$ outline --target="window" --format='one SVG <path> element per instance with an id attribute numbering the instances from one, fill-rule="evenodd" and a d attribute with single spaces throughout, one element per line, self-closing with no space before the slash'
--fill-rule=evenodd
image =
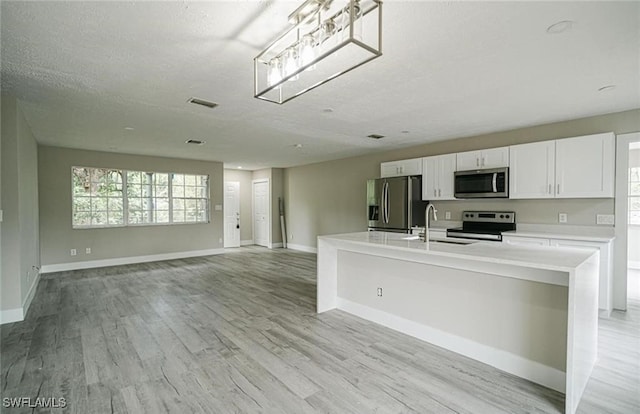
<path id="1" fill-rule="evenodd" d="M 112 227 L 131 225 L 169 224 L 190 223 L 207 223 L 209 219 L 209 180 L 207 175 L 129 171 L 101 168 L 72 167 L 73 228 Z"/>
<path id="2" fill-rule="evenodd" d="M 640 167 L 633 167 L 629 169 L 629 186 L 628 190 L 629 198 L 628 200 L 629 204 L 629 224 L 636 225 L 640 225 Z"/>

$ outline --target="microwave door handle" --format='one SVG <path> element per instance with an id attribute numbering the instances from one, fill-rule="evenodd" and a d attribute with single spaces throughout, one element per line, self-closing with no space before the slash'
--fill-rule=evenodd
<path id="1" fill-rule="evenodd" d="M 493 173 L 493 177 L 492 181 L 493 191 L 495 193 L 497 193 L 497 177 L 498 173 Z"/>

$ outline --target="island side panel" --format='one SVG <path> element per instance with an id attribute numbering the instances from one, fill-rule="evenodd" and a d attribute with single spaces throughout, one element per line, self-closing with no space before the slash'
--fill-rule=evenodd
<path id="1" fill-rule="evenodd" d="M 337 267 L 338 263 L 337 256 L 337 248 L 330 242 L 318 237 L 317 270 L 317 312 L 320 313 L 336 308 L 337 304 Z"/>
<path id="2" fill-rule="evenodd" d="M 562 392 L 565 388 L 566 349 L 568 293 L 567 287 L 444 267 L 405 261 L 340 250 L 337 255 L 338 263 L 338 308 L 411 335 L 494 366 L 498 368 Z M 378 288 L 382 288 L 382 296 L 378 296 Z"/>
<path id="3" fill-rule="evenodd" d="M 570 277 L 569 313 L 568 334 L 567 342 L 568 346 L 567 357 L 567 383 L 565 412 L 569 414 L 575 413 L 594 366 L 597 358 L 599 277 L 599 252 L 597 251 L 573 272 Z"/>

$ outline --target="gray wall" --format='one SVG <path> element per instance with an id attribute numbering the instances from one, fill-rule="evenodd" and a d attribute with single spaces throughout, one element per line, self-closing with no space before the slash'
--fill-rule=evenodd
<path id="1" fill-rule="evenodd" d="M 1 176 L 2 184 L 1 201 L 3 213 L 1 236 L 2 240 L 0 285 L 1 287 L 0 310 L 5 310 L 21 308 L 25 303 L 28 294 L 32 292 L 37 279 L 37 269 L 40 265 L 39 254 L 38 209 L 38 168 L 37 164 L 38 150 L 36 142 L 15 98 L 3 95 L 1 113 L 1 148 Z"/>
<path id="2" fill-rule="evenodd" d="M 224 181 L 235 181 L 240 183 L 240 220 L 241 242 L 248 242 L 253 240 L 252 225 L 252 177 L 253 175 L 251 171 L 226 169 L 224 171 Z"/>
<path id="3" fill-rule="evenodd" d="M 376 154 L 289 168 L 285 170 L 284 176 L 289 242 L 300 245 L 315 247 L 317 235 L 349 232 L 366 230 L 365 200 L 367 179 L 379 177 L 381 162 L 510 145 L 522 143 L 555 139 L 612 131 L 617 134 L 640 131 L 640 109 L 624 112 L 525 128 L 516 130 L 439 142 Z M 515 210 L 521 223 L 556 224 L 559 212 L 568 213 L 570 225 L 595 225 L 595 213 L 614 214 L 614 199 L 585 199 L 580 200 L 544 200 L 466 201 L 434 202 L 439 211 L 452 211 L 452 220 L 460 220 L 460 212 L 465 209 L 484 209 L 497 208 Z"/>
<path id="4" fill-rule="evenodd" d="M 223 210 L 216 211 L 213 206 L 223 204 L 223 163 L 89 151 L 50 147 L 40 147 L 39 158 L 40 222 L 41 258 L 43 265 L 181 252 L 223 248 Z M 74 165 L 79 166 L 113 168 L 148 171 L 205 174 L 210 175 L 211 222 L 207 224 L 191 224 L 144 226 L 91 229 L 72 229 L 71 169 Z M 73 247 L 78 250 L 78 256 L 70 256 L 70 251 Z M 84 254 L 87 247 L 93 249 L 90 255 Z"/>

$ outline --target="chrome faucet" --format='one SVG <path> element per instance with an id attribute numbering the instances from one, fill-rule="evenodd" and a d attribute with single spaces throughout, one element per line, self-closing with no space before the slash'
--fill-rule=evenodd
<path id="1" fill-rule="evenodd" d="M 434 221 L 437 221 L 437 211 L 434 205 L 432 204 L 428 204 L 425 210 L 425 224 L 424 239 L 425 243 L 429 244 L 429 227 L 430 221 L 429 210 L 431 209 L 433 212 L 433 217 Z"/>

